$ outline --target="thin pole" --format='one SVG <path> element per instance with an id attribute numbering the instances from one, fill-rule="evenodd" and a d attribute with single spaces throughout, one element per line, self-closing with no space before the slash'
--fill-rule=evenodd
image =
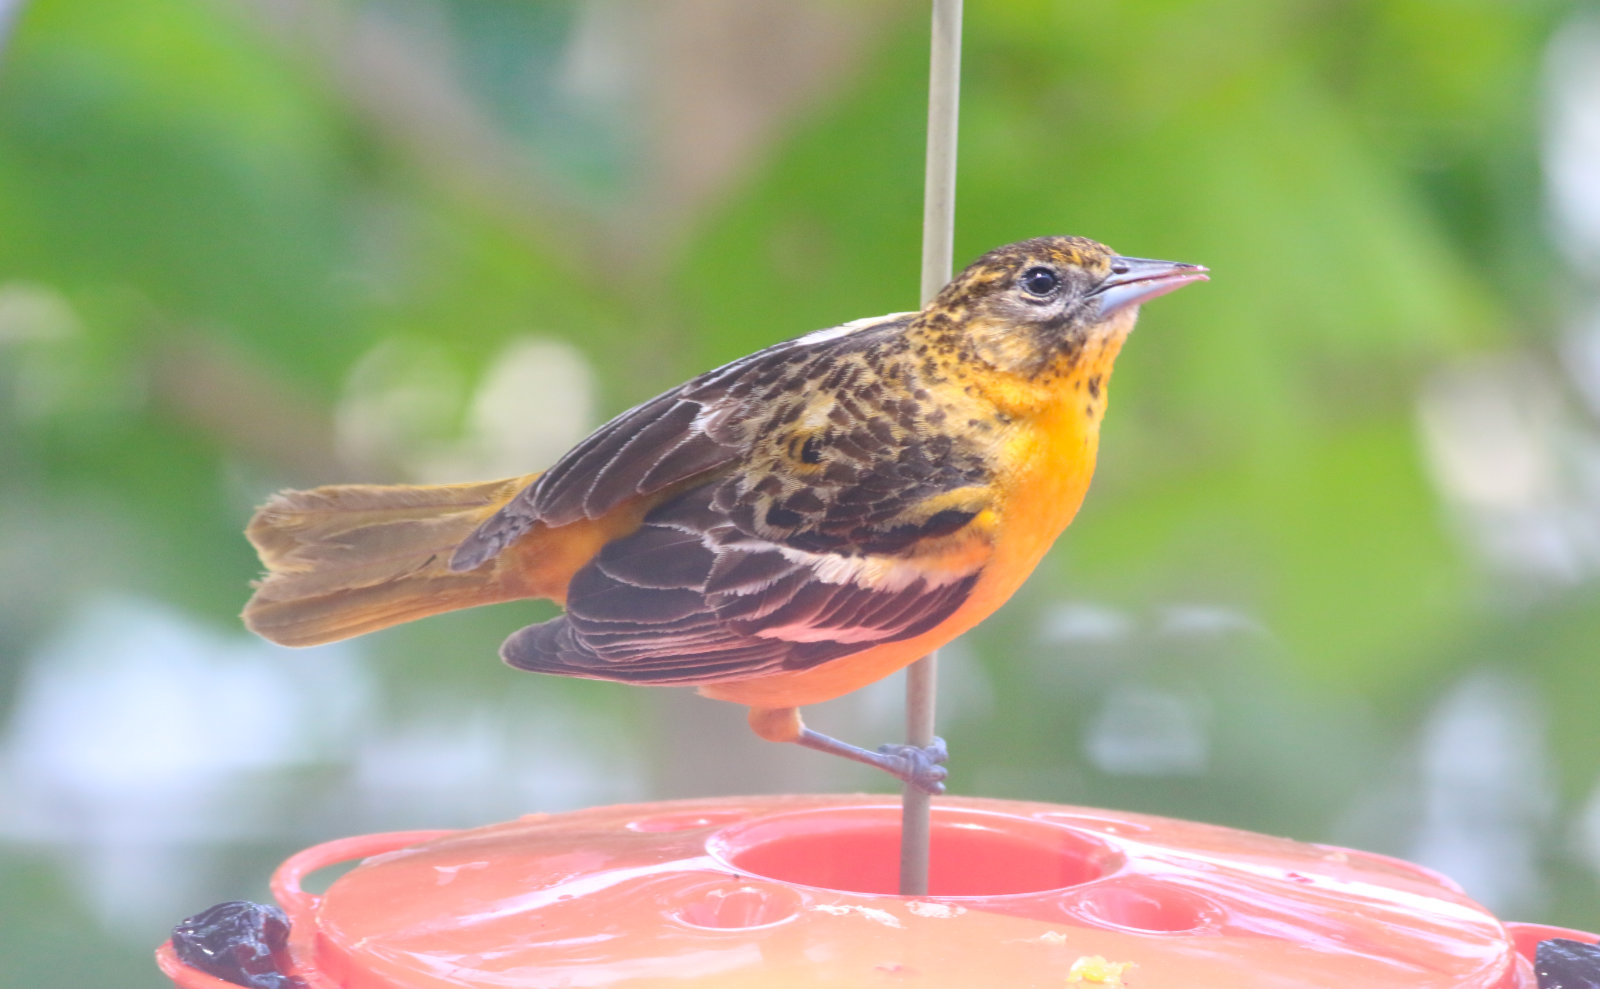
<path id="1" fill-rule="evenodd" d="M 962 0 L 933 0 L 923 243 L 920 297 L 925 306 L 949 280 L 952 272 Z M 931 822 L 931 795 L 908 783 L 903 792 L 900 879 L 900 894 L 911 896 L 927 895 L 928 887 Z M 929 746 L 934 737 L 937 672 L 937 651 L 913 663 L 907 670 L 907 742 L 914 746 Z"/>

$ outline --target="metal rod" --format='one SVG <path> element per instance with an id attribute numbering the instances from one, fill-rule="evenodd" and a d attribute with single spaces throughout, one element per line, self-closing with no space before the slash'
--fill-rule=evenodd
<path id="1" fill-rule="evenodd" d="M 923 243 L 920 298 L 925 306 L 952 277 L 962 0 L 933 0 Z M 931 795 L 908 783 L 903 792 L 900 876 L 900 894 L 917 897 L 928 893 L 931 826 Z M 930 745 L 934 736 L 937 677 L 937 651 L 913 663 L 907 670 L 907 742 L 918 747 Z"/>

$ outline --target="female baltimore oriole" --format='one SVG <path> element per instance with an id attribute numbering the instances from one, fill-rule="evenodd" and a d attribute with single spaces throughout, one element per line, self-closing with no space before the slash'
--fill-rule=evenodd
<path id="1" fill-rule="evenodd" d="M 243 614 L 248 627 L 271 641 L 299 647 L 338 640 L 435 613 L 522 598 L 548 598 L 566 606 L 565 615 L 517 631 L 502 645 L 502 659 L 518 669 L 644 684 L 695 686 L 707 696 L 746 704 L 756 733 L 864 761 L 933 792 L 942 791 L 943 750 L 888 746 L 872 753 L 805 728 L 797 708 L 835 697 L 882 678 L 974 626 L 1011 597 L 1074 516 L 1090 483 L 1111 368 L 1143 302 L 1208 276 L 1202 266 L 1124 257 L 1084 237 L 1043 237 L 998 248 L 966 268 L 921 311 L 863 319 L 780 343 L 705 374 L 619 415 L 541 473 L 490 482 L 434 486 L 341 485 L 278 493 L 259 510 L 246 531 L 267 570 Z"/>

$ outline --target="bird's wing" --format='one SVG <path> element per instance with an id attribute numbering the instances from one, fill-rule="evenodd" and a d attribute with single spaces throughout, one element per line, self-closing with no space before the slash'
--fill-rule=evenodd
<path id="1" fill-rule="evenodd" d="M 803 398 L 804 388 L 794 388 L 839 349 L 858 346 L 862 336 L 876 330 L 893 331 L 912 315 L 902 313 L 851 322 L 784 342 L 704 374 L 617 416 L 578 444 L 457 547 L 450 562 L 451 570 L 472 570 L 498 554 L 536 523 L 559 526 L 585 518 L 599 518 L 624 502 L 726 467 L 747 453 L 754 441 L 756 420 L 773 415 L 772 403 L 786 394 Z"/>
<path id="2" fill-rule="evenodd" d="M 905 432 L 898 442 L 876 442 L 864 420 L 855 436 L 836 431 L 810 472 L 815 483 L 798 485 L 782 472 L 746 472 L 714 480 L 673 497 L 649 513 L 640 529 L 605 546 L 569 583 L 566 615 L 516 633 L 503 648 L 504 659 L 518 668 L 583 677 L 664 684 L 703 684 L 802 669 L 930 630 L 962 606 L 988 558 L 994 516 L 988 467 L 981 458 Z"/>

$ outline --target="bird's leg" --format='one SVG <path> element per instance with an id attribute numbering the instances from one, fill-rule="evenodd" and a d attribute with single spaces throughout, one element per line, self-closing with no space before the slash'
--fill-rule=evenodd
<path id="1" fill-rule="evenodd" d="M 949 757 L 943 738 L 935 737 L 927 747 L 891 743 L 882 745 L 874 752 L 842 741 L 805 727 L 796 744 L 822 752 L 833 754 L 879 768 L 903 782 L 935 795 L 944 793 L 947 771 L 943 764 Z"/>
<path id="2" fill-rule="evenodd" d="M 942 794 L 945 790 L 947 749 L 942 739 L 936 738 L 926 747 L 898 744 L 886 744 L 873 751 L 850 744 L 806 727 L 800 717 L 798 708 L 750 708 L 749 720 L 752 730 L 768 741 L 791 743 L 873 766 L 902 781 L 931 794 Z"/>

